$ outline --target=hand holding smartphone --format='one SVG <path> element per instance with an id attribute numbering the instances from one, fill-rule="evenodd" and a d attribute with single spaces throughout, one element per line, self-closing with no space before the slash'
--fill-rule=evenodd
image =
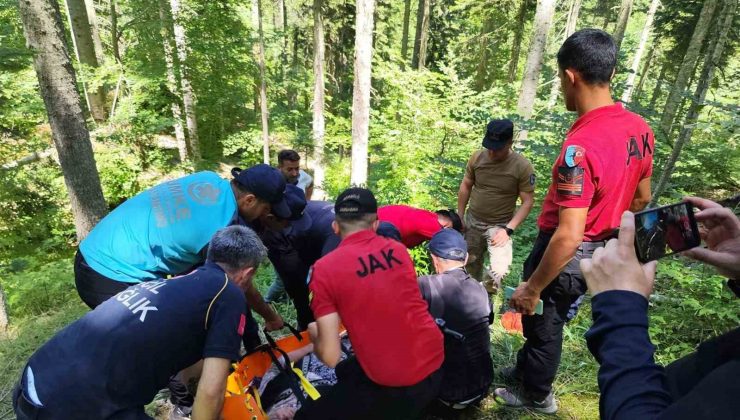
<path id="1" fill-rule="evenodd" d="M 694 215 L 694 207 L 689 201 L 641 211 L 635 214 L 635 247 L 638 260 L 644 263 L 677 253 L 699 246 L 701 242 L 699 232 Z"/>

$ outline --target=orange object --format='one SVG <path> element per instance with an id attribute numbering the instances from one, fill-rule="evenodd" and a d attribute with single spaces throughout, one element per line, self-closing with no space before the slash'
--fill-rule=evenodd
<path id="1" fill-rule="evenodd" d="M 521 318 L 521 314 L 517 312 L 507 311 L 502 315 L 501 320 L 501 325 L 505 328 L 507 332 L 514 333 L 523 333 Z"/>
<path id="2" fill-rule="evenodd" d="M 222 411 L 223 420 L 267 420 L 268 416 L 261 407 L 259 395 L 253 382 L 256 377 L 263 377 L 273 362 L 266 350 L 259 350 L 246 356 L 235 366 L 235 370 L 227 379 L 227 388 Z M 287 353 L 301 348 L 311 343 L 308 333 L 305 331 L 300 333 L 302 341 L 292 334 L 275 341 L 277 347 Z M 270 349 L 279 360 L 282 356 L 277 349 Z"/>

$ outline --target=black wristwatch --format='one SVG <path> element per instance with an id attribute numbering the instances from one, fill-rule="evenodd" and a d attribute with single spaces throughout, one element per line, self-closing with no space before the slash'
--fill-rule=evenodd
<path id="1" fill-rule="evenodd" d="M 510 237 L 513 235 L 514 231 L 514 230 L 505 225 L 498 225 L 498 226 L 506 231 L 508 236 Z"/>

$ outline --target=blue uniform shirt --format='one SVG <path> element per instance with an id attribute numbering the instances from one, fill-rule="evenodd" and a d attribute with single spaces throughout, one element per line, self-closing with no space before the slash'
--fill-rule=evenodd
<path id="1" fill-rule="evenodd" d="M 161 184 L 144 191 L 121 204 L 97 224 L 80 246 L 80 250 L 89 266 L 100 274 L 114 280 L 130 283 L 136 283 L 163 277 L 169 274 L 180 274 L 189 268 L 203 261 L 204 257 L 200 253 L 216 231 L 229 225 L 236 218 L 237 204 L 229 183 L 212 172 L 200 172 Z"/>

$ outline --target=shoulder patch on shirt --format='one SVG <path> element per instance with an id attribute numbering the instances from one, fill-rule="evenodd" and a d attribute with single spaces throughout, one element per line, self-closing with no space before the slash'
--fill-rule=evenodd
<path id="1" fill-rule="evenodd" d="M 533 186 L 535 185 L 536 177 L 536 176 L 534 173 L 530 175 L 529 180 L 529 184 Z"/>
<path id="2" fill-rule="evenodd" d="M 558 166 L 558 177 L 556 186 L 558 194 L 570 196 L 581 196 L 583 192 L 584 174 L 585 170 L 580 167 L 576 167 Z"/>
<path id="3" fill-rule="evenodd" d="M 564 157 L 564 161 L 568 167 L 575 167 L 579 165 L 585 157 L 586 150 L 582 147 L 577 145 L 571 145 L 566 148 L 566 151 Z"/>

